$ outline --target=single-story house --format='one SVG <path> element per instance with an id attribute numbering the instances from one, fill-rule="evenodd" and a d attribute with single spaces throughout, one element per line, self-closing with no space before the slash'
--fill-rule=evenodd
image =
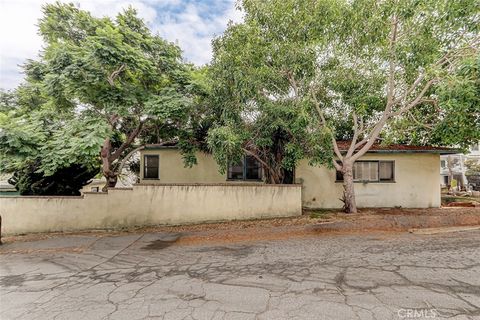
<path id="1" fill-rule="evenodd" d="M 425 146 L 392 145 L 384 146 L 375 144 L 367 154 L 354 164 L 355 192 L 358 207 L 393 207 L 416 208 L 439 207 L 441 203 L 440 198 L 440 178 L 438 172 L 440 164 L 440 155 L 454 153 L 458 151 L 446 148 Z M 241 163 L 230 165 L 225 174 L 221 174 L 217 164 L 212 156 L 204 153 L 197 153 L 197 165 L 190 168 L 184 166 L 180 151 L 176 146 L 146 145 L 140 152 L 141 171 L 140 176 L 140 184 L 231 184 L 238 183 L 263 184 L 262 167 L 252 156 L 245 156 Z M 302 203 L 305 208 L 340 208 L 344 205 L 341 200 L 343 190 L 342 181 L 342 175 L 324 166 L 310 166 L 307 159 L 300 161 L 293 174 L 293 182 L 302 185 Z M 348 142 L 339 141 L 339 148 L 344 152 L 348 147 Z"/>

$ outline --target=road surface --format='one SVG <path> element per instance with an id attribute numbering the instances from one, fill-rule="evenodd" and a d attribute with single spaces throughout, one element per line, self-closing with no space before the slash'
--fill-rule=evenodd
<path id="1" fill-rule="evenodd" d="M 2 247 L 0 257 L 0 319 L 207 319 L 438 319 L 480 319 L 480 230 L 432 235 L 416 235 L 405 233 L 382 233 L 330 235 L 277 240 L 228 243 L 202 243 L 183 245 L 174 243 L 179 234 L 155 233 L 98 236 L 94 235 L 65 236 L 32 242 L 13 243 Z"/>

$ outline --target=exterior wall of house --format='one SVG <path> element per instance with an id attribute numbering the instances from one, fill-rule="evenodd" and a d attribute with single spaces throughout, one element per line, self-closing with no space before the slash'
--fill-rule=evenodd
<path id="1" fill-rule="evenodd" d="M 417 153 L 369 153 L 359 160 L 395 160 L 395 182 L 385 182 L 355 183 L 356 198 L 358 207 L 393 207 L 397 206 L 413 208 L 439 207 L 441 203 L 440 196 L 440 178 L 438 174 L 438 170 L 440 163 L 440 158 L 439 154 L 415 152 Z M 226 175 L 219 174 L 217 165 L 213 157 L 203 154 L 197 154 L 198 164 L 191 168 L 185 168 L 178 149 L 167 149 L 143 150 L 141 158 L 141 183 L 226 183 Z M 341 208 L 344 204 L 340 201 L 343 189 L 341 182 L 335 182 L 335 170 L 330 170 L 323 166 L 315 167 L 308 165 L 308 160 L 303 160 L 297 167 L 295 173 L 295 182 L 302 185 L 302 198 L 303 206 L 307 208 Z M 160 158 L 159 180 L 143 180 L 143 154 L 158 154 Z"/>
<path id="2" fill-rule="evenodd" d="M 121 228 L 139 226 L 187 224 L 214 221 L 279 217 L 301 215 L 302 211 L 301 196 L 301 185 L 229 185 L 223 184 L 201 185 L 178 185 L 137 185 L 128 189 L 111 189 L 106 193 L 88 193 L 78 197 L 43 197 L 34 196 L 0 197 L 0 214 L 2 218 L 2 234 L 12 234 L 93 229 Z"/>
<path id="3" fill-rule="evenodd" d="M 409 208 L 439 207 L 441 203 L 440 196 L 440 177 L 438 176 L 439 154 L 421 153 L 369 153 L 359 160 L 395 160 L 395 182 L 375 182 L 365 183 L 359 182 L 355 183 L 355 193 L 358 207 L 392 207 L 399 206 Z M 296 182 L 302 184 L 302 198 L 303 206 L 309 208 L 341 208 L 343 204 L 340 199 L 342 197 L 343 187 L 341 182 L 336 182 L 335 170 L 330 170 L 325 167 L 313 167 L 308 165 L 308 160 L 300 163 L 296 171 Z"/>
<path id="4" fill-rule="evenodd" d="M 190 168 L 185 166 L 180 151 L 175 148 L 167 148 L 161 149 L 142 150 L 140 160 L 141 164 L 140 183 L 156 184 L 175 183 L 225 183 L 228 175 L 219 173 L 218 165 L 212 157 L 203 153 L 199 152 L 196 155 L 198 164 Z M 159 179 L 144 179 L 144 155 L 159 155 Z"/>

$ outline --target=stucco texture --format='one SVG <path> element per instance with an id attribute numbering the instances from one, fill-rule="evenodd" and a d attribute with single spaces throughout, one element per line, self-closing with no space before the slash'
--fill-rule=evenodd
<path id="1" fill-rule="evenodd" d="M 364 156 L 359 160 L 395 160 L 395 182 L 375 182 L 365 183 L 359 182 L 354 184 L 356 199 L 358 207 L 390 207 L 421 208 L 440 207 L 440 179 L 438 174 L 439 162 L 439 155 L 427 153 L 371 153 Z M 302 198 L 303 206 L 309 208 L 339 208 L 343 206 L 341 200 L 343 189 L 342 182 L 336 182 L 335 171 L 322 167 L 311 167 L 306 160 L 300 163 L 296 170 L 296 182 L 302 184 Z"/>
<path id="2" fill-rule="evenodd" d="M 358 207 L 394 207 L 415 208 L 440 207 L 440 179 L 438 174 L 440 157 L 438 153 L 430 153 L 415 152 L 411 153 L 368 153 L 359 160 L 387 160 L 394 161 L 395 173 L 395 182 L 375 182 L 365 183 L 359 182 L 355 183 L 356 198 Z M 218 167 L 213 157 L 201 153 L 197 154 L 198 165 L 188 168 L 184 167 L 182 158 L 178 149 L 156 149 L 152 150 L 143 150 L 141 159 L 142 163 L 141 183 L 223 183 L 227 182 L 226 176 L 219 173 Z M 302 203 L 305 208 L 341 208 L 343 204 L 341 200 L 343 189 L 341 182 L 336 182 L 335 171 L 322 166 L 314 167 L 309 165 L 307 160 L 303 160 L 298 165 L 295 171 L 295 182 L 302 185 Z M 159 180 L 143 180 L 143 154 L 158 154 L 160 163 Z M 227 183 L 239 183 L 229 181 Z"/>
<path id="3" fill-rule="evenodd" d="M 155 184 L 176 183 L 225 183 L 228 175 L 219 173 L 218 165 L 212 157 L 200 152 L 196 154 L 198 164 L 191 167 L 185 167 L 181 154 L 178 149 L 158 149 L 154 150 L 143 150 L 140 157 L 141 165 L 141 171 L 140 173 L 141 183 Z M 159 155 L 159 179 L 144 179 L 144 155 Z"/>
<path id="4" fill-rule="evenodd" d="M 0 197 L 0 214 L 2 218 L 2 234 L 8 234 L 114 228 L 155 225 L 185 224 L 214 221 L 262 218 L 302 215 L 301 187 L 297 185 L 152 185 L 137 185 L 130 189 L 111 189 L 106 193 L 87 193 L 80 197 Z"/>

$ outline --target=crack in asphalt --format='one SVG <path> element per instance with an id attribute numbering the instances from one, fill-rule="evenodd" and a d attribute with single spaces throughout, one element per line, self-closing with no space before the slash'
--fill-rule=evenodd
<path id="1" fill-rule="evenodd" d="M 460 234 L 430 237 L 401 234 L 382 240 L 363 235 L 339 236 L 241 243 L 227 245 L 175 246 L 175 237 L 167 238 L 153 234 L 144 234 L 133 237 L 106 237 L 98 239 L 84 253 L 68 253 L 8 254 L 0 267 L 0 319 L 151 319 L 282 319 L 399 319 L 397 312 L 400 308 L 436 309 L 442 318 L 461 317 L 472 320 L 480 317 L 480 232 L 473 231 Z"/>

